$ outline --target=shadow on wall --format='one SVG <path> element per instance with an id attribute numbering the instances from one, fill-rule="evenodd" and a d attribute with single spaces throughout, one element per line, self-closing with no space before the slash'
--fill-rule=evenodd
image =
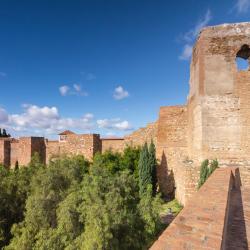
<path id="1" fill-rule="evenodd" d="M 163 150 L 160 163 L 158 166 L 157 176 L 159 185 L 160 192 L 161 192 L 166 200 L 170 200 L 174 198 L 175 196 L 175 183 L 173 169 L 169 170 L 166 156 L 164 151 Z"/>
<path id="2" fill-rule="evenodd" d="M 245 249 L 249 249 L 248 246 L 248 242 L 246 228 L 243 203 L 241 189 L 241 182 L 240 173 L 239 169 L 236 169 L 235 174 L 234 180 L 234 184 L 230 193 L 230 197 L 229 198 L 227 207 L 228 213 L 227 215 L 228 219 L 226 224 L 224 225 L 224 229 L 222 245 L 222 249 L 231 250 L 240 249 L 244 250 Z"/>

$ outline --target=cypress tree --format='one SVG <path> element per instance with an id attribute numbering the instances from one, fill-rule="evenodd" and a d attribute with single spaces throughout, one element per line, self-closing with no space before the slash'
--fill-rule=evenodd
<path id="1" fill-rule="evenodd" d="M 156 151 L 155 146 L 152 140 L 151 141 L 149 148 L 149 163 L 151 179 L 152 189 L 153 195 L 155 195 L 157 190 L 157 174 L 156 170 L 157 166 Z"/>
<path id="2" fill-rule="evenodd" d="M 219 167 L 218 164 L 219 166 L 217 159 L 213 160 L 212 161 L 210 164 L 209 171 L 209 177 L 214 171 L 214 170 L 218 168 Z"/>
<path id="3" fill-rule="evenodd" d="M 207 159 L 203 161 L 201 165 L 200 172 L 200 177 L 198 185 L 198 188 L 200 188 L 205 182 L 209 175 L 209 168 L 208 166 L 209 162 Z"/>
<path id="4" fill-rule="evenodd" d="M 2 137 L 2 129 L 0 127 L 0 137 Z"/>
<path id="5" fill-rule="evenodd" d="M 152 179 L 151 178 L 149 164 L 149 157 L 148 146 L 146 142 L 141 150 L 138 167 L 139 169 L 139 186 L 140 196 L 142 197 L 145 192 L 147 191 L 147 185 L 151 184 Z"/>

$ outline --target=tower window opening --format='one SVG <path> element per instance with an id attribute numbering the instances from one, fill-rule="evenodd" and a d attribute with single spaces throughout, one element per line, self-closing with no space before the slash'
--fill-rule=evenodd
<path id="1" fill-rule="evenodd" d="M 236 63 L 238 71 L 245 71 L 250 70 L 249 66 L 250 54 L 250 49 L 248 45 L 243 45 L 239 51 L 237 52 L 236 57 Z"/>

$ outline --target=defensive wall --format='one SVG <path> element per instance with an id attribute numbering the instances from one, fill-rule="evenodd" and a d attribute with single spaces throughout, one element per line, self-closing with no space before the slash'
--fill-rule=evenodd
<path id="1" fill-rule="evenodd" d="M 20 137 L 19 139 L 11 138 L 0 138 L 0 163 L 8 167 L 13 167 L 17 164 L 20 166 L 26 166 L 30 161 L 32 156 L 35 152 L 39 153 L 41 159 L 44 163 L 48 163 L 50 159 L 62 155 L 83 155 L 87 160 L 92 160 L 95 153 L 110 150 L 117 152 L 122 152 L 126 146 L 137 146 L 141 145 L 146 141 L 150 143 L 151 140 L 157 141 L 156 140 L 157 123 L 150 123 L 146 128 L 142 128 L 123 138 L 100 138 L 100 134 L 76 134 L 70 131 L 65 131 L 59 134 L 59 140 L 49 140 L 43 137 Z"/>

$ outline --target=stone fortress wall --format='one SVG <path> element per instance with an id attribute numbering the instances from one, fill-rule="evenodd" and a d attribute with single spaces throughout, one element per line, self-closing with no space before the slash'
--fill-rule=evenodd
<path id="1" fill-rule="evenodd" d="M 198 180 L 200 163 L 205 159 L 213 159 L 217 158 L 221 166 L 240 166 L 243 184 L 248 182 L 243 180 L 250 179 L 250 69 L 243 71 L 237 69 L 236 58 L 240 57 L 249 61 L 250 55 L 250 23 L 240 23 L 238 24 L 228 24 L 204 28 L 201 32 L 194 47 L 190 69 L 190 90 L 186 105 L 165 107 L 160 108 L 158 120 L 142 128 L 123 138 L 101 138 L 96 134 L 77 135 L 71 132 L 60 135 L 60 141 L 49 141 L 43 138 L 33 137 L 16 139 L 0 139 L 0 162 L 7 166 L 14 166 L 17 161 L 21 165 L 26 165 L 35 151 L 39 152 L 44 162 L 48 162 L 51 157 L 66 154 L 82 154 L 88 159 L 92 159 L 96 152 L 104 152 L 109 149 L 120 152 L 128 145 L 138 146 L 153 140 L 156 146 L 157 156 L 159 162 L 158 177 L 161 191 L 168 196 L 175 190 L 175 195 L 183 205 L 195 191 Z"/>
<path id="2" fill-rule="evenodd" d="M 100 134 L 76 134 L 70 131 L 65 131 L 59 135 L 59 140 L 52 141 L 42 137 L 20 137 L 19 139 L 11 138 L 0 138 L 0 163 L 8 167 L 14 167 L 18 162 L 18 165 L 23 166 L 27 165 L 30 161 L 32 156 L 35 152 L 39 153 L 40 157 L 44 163 L 48 163 L 51 158 L 60 156 L 61 155 L 84 155 L 87 160 L 92 160 L 95 153 L 110 150 L 117 152 L 122 152 L 127 145 L 139 146 L 143 144 L 145 140 L 149 142 L 152 140 L 156 140 L 157 123 L 151 123 L 146 128 L 142 128 L 123 138 L 100 138 Z"/>

